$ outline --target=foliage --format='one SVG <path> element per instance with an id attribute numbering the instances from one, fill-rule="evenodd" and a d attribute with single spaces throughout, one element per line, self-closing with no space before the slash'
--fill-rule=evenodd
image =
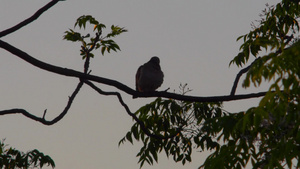
<path id="1" fill-rule="evenodd" d="M 175 161 L 184 164 L 187 162 L 191 162 L 191 157 L 193 145 L 195 144 L 197 148 L 201 148 L 203 150 L 209 150 L 220 147 L 216 140 L 211 138 L 210 135 L 217 136 L 217 132 L 212 132 L 211 127 L 216 131 L 220 131 L 222 129 L 216 125 L 213 126 L 210 124 L 215 122 L 211 120 L 220 118 L 226 114 L 221 108 L 221 103 L 206 103 L 190 102 L 178 101 L 171 99 L 167 99 L 157 98 L 156 100 L 140 108 L 135 114 L 156 137 L 150 137 L 142 131 L 138 123 L 134 124 L 131 129 L 119 143 L 119 145 L 127 140 L 133 143 L 133 138 L 143 143 L 143 146 L 138 154 L 140 165 L 142 167 L 145 161 L 146 162 L 152 165 L 154 161 L 158 162 L 158 158 L 157 156 L 163 149 L 168 157 L 172 156 Z M 186 85 L 180 85 L 180 90 L 184 95 L 186 92 Z"/>
<path id="2" fill-rule="evenodd" d="M 5 148 L 9 145 L 5 145 L 3 140 L 1 143 L 0 141 L 0 167 L 6 169 L 11 169 L 22 168 L 26 169 L 30 167 L 31 168 L 41 168 L 45 165 L 50 166 L 53 168 L 55 167 L 55 164 L 53 160 L 47 155 L 45 155 L 37 150 L 33 150 L 26 153 L 22 152 L 11 147 L 9 148 Z"/>
<path id="3" fill-rule="evenodd" d="M 74 28 L 77 26 L 81 29 L 81 28 L 85 29 L 86 28 L 86 24 L 89 23 L 94 26 L 93 27 L 93 32 L 95 32 L 95 37 L 89 37 L 91 36 L 89 33 L 85 35 L 80 35 L 82 34 L 71 29 L 70 30 L 65 32 L 64 39 L 74 42 L 80 42 L 82 43 L 80 52 L 80 54 L 84 60 L 87 57 L 94 57 L 94 54 L 90 52 L 94 49 L 102 48 L 101 49 L 101 53 L 103 56 L 106 50 L 109 54 L 111 50 L 116 51 L 120 50 L 120 48 L 117 43 L 113 40 L 110 38 L 113 38 L 118 35 L 124 32 L 127 32 L 127 30 L 118 26 L 113 25 L 111 26 L 111 30 L 106 36 L 102 36 L 103 30 L 107 27 L 103 24 L 98 22 L 96 19 L 89 15 L 84 15 L 80 17 L 79 17 L 75 23 Z M 89 38 L 88 42 L 84 39 Z"/>
<path id="4" fill-rule="evenodd" d="M 156 137 L 145 135 L 136 122 L 120 143 L 127 140 L 133 143 L 133 138 L 144 143 L 137 155 L 142 168 L 144 162 L 151 164 L 158 161 L 157 154 L 164 150 L 167 156 L 173 156 L 174 161 L 180 161 L 184 164 L 191 161 L 192 148 L 202 151 L 207 150 L 214 150 L 199 168 L 243 168 L 250 163 L 255 168 L 300 168 L 300 109 L 299 104 L 300 82 L 300 56 L 299 25 L 298 20 L 300 12 L 300 5 L 298 0 L 284 0 L 276 5 L 267 7 L 261 14 L 261 19 L 256 27 L 253 23 L 253 30 L 237 39 L 244 41 L 240 48 L 241 52 L 229 63 L 240 67 L 248 63 L 250 56 L 254 56 L 256 59 L 247 73 L 242 86 L 246 88 L 252 84 L 257 88 L 266 80 L 270 86 L 268 92 L 261 100 L 257 106 L 237 113 L 229 113 L 221 109 L 222 103 L 200 103 L 169 100 L 159 98 L 154 101 L 140 108 L 135 114 L 144 122 L 147 127 Z M 260 57 L 262 48 L 265 55 Z"/>
<path id="5" fill-rule="evenodd" d="M 285 49 L 285 47 L 289 45 L 291 41 L 294 37 L 293 35 L 299 31 L 299 24 L 297 20 L 299 16 L 300 11 L 299 6 L 299 0 L 295 1 L 284 0 L 275 6 L 269 6 L 267 3 L 267 9 L 264 9 L 261 15 L 262 19 L 258 21 L 260 26 L 256 26 L 253 23 L 253 29 L 248 34 L 238 37 L 237 41 L 238 40 L 243 39 L 244 41 L 240 48 L 241 52 L 229 63 L 234 64 L 241 66 L 247 62 L 251 53 L 256 58 L 262 49 L 268 50 L 269 48 L 278 52 L 280 52 Z"/>

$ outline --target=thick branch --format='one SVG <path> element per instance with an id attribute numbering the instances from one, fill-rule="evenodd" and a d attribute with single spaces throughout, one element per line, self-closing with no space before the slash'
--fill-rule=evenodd
<path id="1" fill-rule="evenodd" d="M 0 38 L 9 34 L 16 31 L 32 22 L 35 20 L 42 14 L 56 4 L 59 0 L 53 0 L 47 4 L 43 7 L 38 10 L 35 14 L 25 20 L 14 26 L 1 32 L 0 33 Z"/>
<path id="2" fill-rule="evenodd" d="M 72 94 L 69 98 L 69 100 L 66 106 L 60 115 L 53 119 L 54 120 L 48 121 L 45 119 L 46 111 L 45 109 L 45 111 L 42 118 L 31 114 L 25 110 L 23 109 L 16 109 L 4 110 L 0 111 L 0 115 L 13 114 L 20 114 L 20 113 L 27 117 L 31 119 L 42 123 L 43 124 L 48 125 L 52 125 L 56 123 L 62 119 L 67 113 L 71 106 L 73 102 L 73 101 L 78 93 L 83 84 L 83 82 L 79 82 L 79 83 L 76 88 Z"/>
<path id="3" fill-rule="evenodd" d="M 86 80 L 84 80 L 84 82 L 100 94 L 103 95 L 113 95 L 117 96 L 120 103 L 123 106 L 127 113 L 129 115 L 139 124 L 141 128 L 147 136 L 158 139 L 168 139 L 174 137 L 180 132 L 182 128 L 180 127 L 176 133 L 168 136 L 164 136 L 153 134 L 152 134 L 141 120 L 133 113 L 132 113 L 127 105 L 123 100 L 120 93 L 116 92 L 106 92 L 102 90 L 96 86 L 91 82 Z"/>
<path id="4" fill-rule="evenodd" d="M 146 93 L 138 92 L 127 86 L 117 81 L 93 75 L 87 74 L 77 71 L 70 69 L 60 67 L 49 64 L 36 59 L 26 53 L 15 47 L 5 42 L 0 40 L 0 47 L 6 50 L 20 58 L 35 66 L 44 70 L 58 74 L 72 77 L 76 77 L 81 79 L 88 80 L 116 87 L 118 89 L 123 91 L 128 94 L 138 97 L 159 97 L 170 98 L 178 100 L 186 101 L 203 102 L 212 102 L 229 101 L 246 99 L 265 96 L 266 92 L 238 95 L 234 95 L 207 97 L 202 97 L 183 95 L 173 93 L 165 92 L 166 91 L 159 92 L 155 91 L 155 92 Z"/>
<path id="5" fill-rule="evenodd" d="M 128 91 L 125 93 L 132 94 L 135 92 L 134 90 L 121 83 L 114 80 L 109 79 L 87 74 L 77 71 L 70 69 L 60 67 L 49 64 L 36 59 L 33 57 L 24 52 L 17 48 L 1 40 L 0 41 L 0 47 L 8 51 L 18 57 L 35 66 L 41 69 L 58 74 L 66 76 L 75 77 L 82 79 L 90 80 L 93 81 L 112 86 L 114 86 L 119 89 L 124 91 Z"/>

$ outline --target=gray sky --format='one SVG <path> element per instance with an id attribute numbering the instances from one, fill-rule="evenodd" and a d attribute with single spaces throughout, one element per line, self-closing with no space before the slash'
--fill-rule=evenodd
<path id="1" fill-rule="evenodd" d="M 41 16 L 38 20 L 16 32 L 2 39 L 8 42 L 40 60 L 63 67 L 79 70 L 83 70 L 83 62 L 79 56 L 80 44 L 62 40 L 63 34 L 68 28 L 73 28 L 76 19 L 82 15 L 91 15 L 108 27 L 112 24 L 127 28 L 129 32 L 123 34 L 115 39 L 121 48 L 121 52 L 101 56 L 99 50 L 91 64 L 92 74 L 117 80 L 129 86 L 134 88 L 134 78 L 137 68 L 155 55 L 161 58 L 161 66 L 165 76 L 164 82 L 160 90 L 170 87 L 170 91 L 177 90 L 180 83 L 188 83 L 189 87 L 194 90 L 189 95 L 207 96 L 224 95 L 229 94 L 234 79 L 239 69 L 235 66 L 228 67 L 229 61 L 237 54 L 241 42 L 236 42 L 236 37 L 250 32 L 250 23 L 259 18 L 259 14 L 266 3 L 275 4 L 279 0 L 229 0 L 225 1 L 193 0 L 101 0 L 68 0 L 59 3 Z M 141 144 L 136 142 L 133 146 L 128 142 L 118 148 L 118 142 L 126 133 L 133 123 L 132 118 L 128 116 L 115 97 L 101 96 L 85 85 L 81 90 L 68 114 L 59 122 L 52 126 L 46 126 L 19 115 L 8 115 L 0 117 L 0 139 L 5 138 L 7 143 L 16 148 L 25 151 L 35 148 L 51 156 L 56 161 L 57 169 L 82 168 L 94 169 L 103 168 L 110 169 L 121 168 L 126 169 L 139 168 L 137 155 Z M 50 73 L 40 69 L 36 68 L 4 50 L 0 50 L 1 61 L 0 68 L 1 87 L 0 92 L 0 109 L 22 108 L 36 115 L 42 116 L 44 109 L 48 110 L 46 118 L 50 120 L 58 115 L 66 105 L 68 98 L 79 80 Z M 0 31 L 8 28 L 30 16 L 38 9 L 49 1 L 36 0 L 16 1 L 2 0 L 0 7 Z M 184 166 L 180 163 L 176 164 L 170 157 L 169 161 L 162 152 L 159 158 L 159 163 L 152 166 L 145 164 L 144 169 L 180 168 L 193 169 L 199 167 L 208 155 L 194 150 L 192 162 Z M 225 103 L 225 109 L 233 112 L 240 111 L 256 104 L 259 99 L 252 99 L 243 101 Z M 122 92 L 121 93 L 132 112 L 154 99 L 133 99 Z M 239 87 L 236 93 L 248 93 L 266 90 L 265 86 L 258 89 L 251 88 L 246 90 Z M 114 92 L 115 88 L 98 85 L 103 89 Z"/>

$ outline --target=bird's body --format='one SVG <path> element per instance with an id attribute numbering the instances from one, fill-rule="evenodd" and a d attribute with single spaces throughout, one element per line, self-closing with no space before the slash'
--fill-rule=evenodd
<path id="1" fill-rule="evenodd" d="M 158 88 L 160 87 L 163 82 L 164 75 L 162 71 L 159 63 L 160 63 L 160 61 L 158 57 L 154 56 L 146 63 L 138 68 L 136 75 L 136 90 L 140 92 L 149 92 L 154 91 Z"/>

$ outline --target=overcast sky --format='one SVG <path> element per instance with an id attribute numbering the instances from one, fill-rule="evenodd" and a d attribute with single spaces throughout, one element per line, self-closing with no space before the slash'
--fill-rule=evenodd
<path id="1" fill-rule="evenodd" d="M 194 90 L 189 95 L 208 96 L 216 96 L 229 94 L 235 77 L 239 70 L 236 66 L 228 66 L 231 59 L 238 53 L 241 42 L 235 42 L 238 36 L 248 33 L 251 28 L 250 23 L 260 18 L 259 14 L 265 7 L 265 3 L 274 4 L 279 0 L 220 0 L 216 1 L 204 0 L 87 0 L 66 0 L 59 3 L 46 12 L 36 21 L 16 32 L 7 36 L 2 39 L 40 60 L 63 67 L 79 70 L 83 70 L 83 62 L 79 54 L 80 44 L 62 40 L 64 32 L 69 28 L 73 28 L 75 21 L 80 15 L 91 15 L 109 27 L 113 24 L 123 27 L 129 30 L 115 39 L 121 48 L 120 52 L 102 56 L 99 51 L 91 62 L 92 74 L 116 80 L 134 88 L 134 77 L 138 67 L 149 60 L 153 56 L 158 56 L 161 61 L 161 66 L 165 76 L 164 82 L 159 91 L 171 87 L 170 91 L 177 90 L 180 83 L 188 83 L 189 88 Z M 119 103 L 115 97 L 107 97 L 99 95 L 87 86 L 83 86 L 68 114 L 63 119 L 53 126 L 46 126 L 19 115 L 8 115 L 0 117 L 0 139 L 6 138 L 6 143 L 23 151 L 37 149 L 51 156 L 56 163 L 58 169 L 96 169 L 100 168 L 111 169 L 121 168 L 126 169 L 139 168 L 137 154 L 141 146 L 137 141 L 133 146 L 128 142 L 118 148 L 118 143 L 134 123 Z M 4 50 L 0 49 L 1 62 L 0 67 L 1 86 L 0 91 L 0 109 L 23 108 L 35 115 L 42 116 L 45 109 L 47 109 L 46 119 L 50 120 L 58 115 L 64 108 L 70 96 L 79 80 L 47 72 L 31 65 Z M 2 0 L 0 7 L 0 30 L 6 29 L 16 24 L 30 16 L 38 9 L 49 2 L 45 0 L 36 0 L 16 1 Z M 192 162 L 184 166 L 180 163 L 176 164 L 171 157 L 168 161 L 163 152 L 159 157 L 159 163 L 152 166 L 145 164 L 144 169 L 182 168 L 187 169 L 194 169 L 200 166 L 208 154 L 194 150 Z M 260 99 L 252 99 L 243 101 L 225 103 L 224 109 L 233 112 L 244 110 L 251 106 L 255 106 Z M 121 93 L 132 112 L 155 98 L 132 100 L 131 96 Z M 264 87 L 257 89 L 252 88 L 245 90 L 239 85 L 237 93 L 247 93 L 263 91 Z M 103 89 L 115 92 L 115 88 L 98 85 Z"/>

